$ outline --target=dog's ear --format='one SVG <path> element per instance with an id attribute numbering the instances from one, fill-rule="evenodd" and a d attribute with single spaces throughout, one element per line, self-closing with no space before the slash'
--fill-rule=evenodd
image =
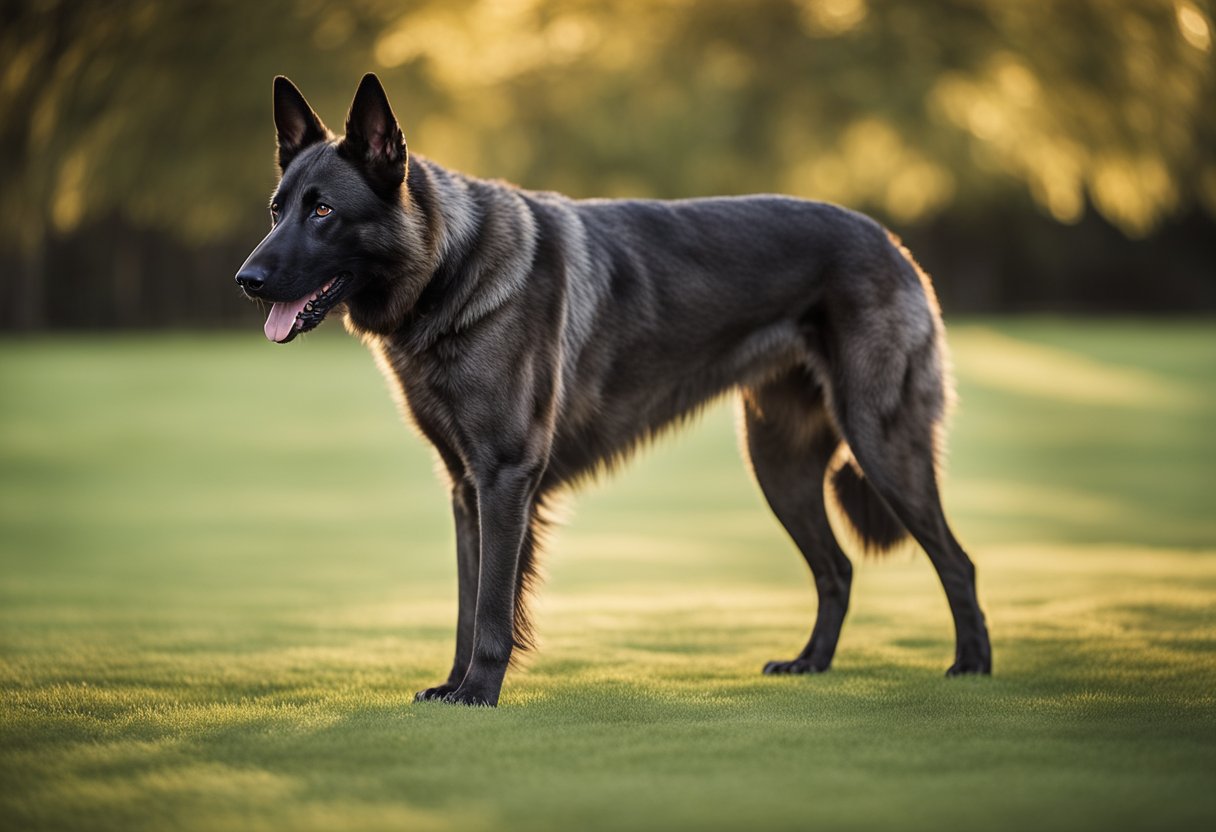
<path id="1" fill-rule="evenodd" d="M 381 83 L 375 74 L 369 72 L 363 78 L 353 100 L 346 124 L 346 134 L 339 146 L 339 152 L 362 168 L 373 188 L 387 197 L 399 188 L 405 177 L 407 161 L 407 150 L 405 141 Z"/>
<path id="2" fill-rule="evenodd" d="M 277 133 L 278 147 L 277 159 L 281 171 L 285 171 L 293 159 L 308 146 L 328 139 L 331 134 L 294 84 L 284 76 L 276 76 L 274 80 L 274 119 Z"/>

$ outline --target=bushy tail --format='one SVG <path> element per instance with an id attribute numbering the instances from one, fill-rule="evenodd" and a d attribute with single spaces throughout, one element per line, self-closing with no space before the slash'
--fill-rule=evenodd
<path id="1" fill-rule="evenodd" d="M 907 538 L 908 532 L 864 476 L 853 460 L 849 459 L 831 477 L 832 486 L 838 505 L 868 552 L 883 553 Z"/>

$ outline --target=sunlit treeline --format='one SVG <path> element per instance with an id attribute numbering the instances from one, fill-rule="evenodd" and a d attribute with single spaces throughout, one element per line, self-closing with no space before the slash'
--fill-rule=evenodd
<path id="1" fill-rule="evenodd" d="M 260 227 L 273 175 L 268 81 L 280 71 L 293 77 L 336 131 L 360 73 L 376 69 L 393 98 L 411 149 L 466 171 L 580 195 L 679 196 L 771 190 L 836 201 L 871 211 L 904 231 L 960 215 L 1029 210 L 1065 225 L 1095 214 L 1130 238 L 1146 237 L 1174 216 L 1216 216 L 1216 87 L 1211 8 L 1200 0 L 1074 0 L 1052 3 L 993 0 L 449 0 L 322 2 L 78 2 L 45 0 L 0 6 L 0 256 L 9 266 L 3 293 L 8 323 L 40 317 L 55 243 L 99 222 L 168 233 L 190 247 L 228 243 Z"/>

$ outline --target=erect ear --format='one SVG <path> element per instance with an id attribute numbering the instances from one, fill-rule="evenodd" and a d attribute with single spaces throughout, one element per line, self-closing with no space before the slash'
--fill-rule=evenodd
<path id="1" fill-rule="evenodd" d="M 293 83 L 284 76 L 276 76 L 274 80 L 274 119 L 276 127 L 278 144 L 278 163 L 281 171 L 285 171 L 290 163 L 302 150 L 315 143 L 327 140 L 331 135 L 328 130 Z"/>
<path id="2" fill-rule="evenodd" d="M 375 74 L 369 73 L 364 76 L 354 97 L 346 123 L 346 134 L 339 146 L 339 152 L 362 169 L 373 188 L 382 195 L 389 196 L 400 186 L 405 176 L 407 161 L 407 151 L 405 142 L 382 85 Z"/>

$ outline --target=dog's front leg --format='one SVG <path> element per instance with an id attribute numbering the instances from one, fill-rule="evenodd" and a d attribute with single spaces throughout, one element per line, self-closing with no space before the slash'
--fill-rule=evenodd
<path id="1" fill-rule="evenodd" d="M 473 646 L 480 552 L 480 539 L 477 509 L 477 492 L 472 484 L 462 481 L 454 485 L 452 491 L 452 508 L 455 525 L 458 578 L 458 616 L 455 655 L 450 673 L 445 683 L 418 692 L 415 697 L 416 702 L 442 699 L 457 689 L 464 678 L 470 663 Z"/>
<path id="2" fill-rule="evenodd" d="M 541 466 L 512 464 L 495 467 L 484 475 L 477 476 L 477 506 L 480 530 L 480 554 L 471 660 L 460 686 L 446 697 L 446 701 L 470 705 L 496 706 L 514 644 L 514 613 L 520 553 L 531 516 Z"/>

